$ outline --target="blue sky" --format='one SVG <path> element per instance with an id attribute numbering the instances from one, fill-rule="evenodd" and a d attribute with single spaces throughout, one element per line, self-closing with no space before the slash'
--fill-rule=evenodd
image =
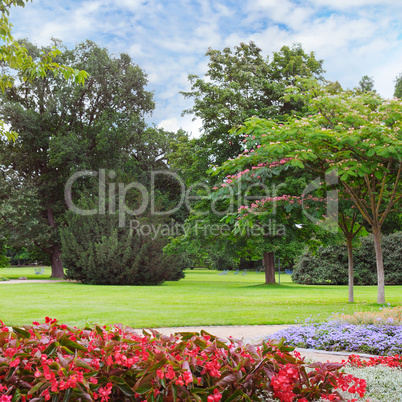
<path id="1" fill-rule="evenodd" d="M 252 40 L 268 55 L 286 45 L 301 43 L 306 52 L 314 51 L 317 58 L 323 59 L 326 79 L 339 81 L 344 88 L 353 88 L 364 74 L 374 77 L 376 90 L 385 98 L 392 97 L 395 77 L 402 72 L 402 1 L 398 0 L 183 0 L 62 0 L 34 0 L 23 9 L 17 8 L 12 10 L 11 20 L 14 26 L 13 33 L 16 38 L 26 37 L 39 45 L 49 44 L 51 37 L 61 38 L 66 46 L 71 47 L 88 38 L 116 53 L 127 52 L 147 74 L 149 82 L 147 89 L 154 91 L 156 109 L 148 121 L 170 130 L 184 129 L 198 136 L 200 121 L 193 121 L 191 116 L 181 116 L 181 112 L 192 105 L 191 100 L 186 100 L 178 92 L 190 90 L 187 74 L 197 74 L 201 77 L 207 70 L 208 59 L 204 56 L 208 48 L 221 49 Z"/>

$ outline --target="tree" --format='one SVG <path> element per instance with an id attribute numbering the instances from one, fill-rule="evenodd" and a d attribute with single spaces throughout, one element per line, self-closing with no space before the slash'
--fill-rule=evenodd
<path id="1" fill-rule="evenodd" d="M 302 169 L 308 168 L 324 175 L 336 171 L 339 183 L 372 230 L 376 255 L 378 286 L 377 303 L 385 303 L 383 259 L 381 245 L 381 229 L 388 215 L 395 210 L 401 210 L 402 189 L 401 175 L 402 171 L 402 106 L 398 100 L 384 101 L 373 93 L 356 93 L 349 91 L 334 90 L 334 86 L 324 87 L 313 81 L 304 81 L 288 89 L 289 98 L 304 101 L 310 114 L 304 117 L 294 115 L 285 123 L 253 117 L 246 122 L 240 134 L 250 136 L 249 146 L 256 146 L 252 161 L 257 164 L 266 160 L 288 158 L 285 164 Z"/>
<path id="2" fill-rule="evenodd" d="M 209 67 L 204 79 L 194 75 L 188 75 L 192 86 L 191 91 L 182 93 L 185 97 L 194 99 L 194 106 L 183 113 L 193 114 L 202 120 L 202 140 L 209 152 L 212 164 L 221 164 L 229 158 L 237 156 L 241 149 L 241 139 L 231 134 L 230 130 L 235 126 L 241 124 L 248 118 L 254 115 L 264 118 L 272 117 L 285 114 L 295 108 L 292 102 L 285 102 L 281 100 L 287 85 L 292 84 L 297 76 L 308 77 L 320 77 L 323 72 L 322 65 L 322 60 L 316 60 L 314 53 L 306 54 L 300 45 L 282 47 L 280 51 L 273 54 L 273 58 L 271 62 L 261 54 L 261 49 L 252 42 L 248 44 L 242 43 L 233 50 L 226 48 L 222 51 L 209 49 L 206 55 L 210 58 Z"/>
<path id="3" fill-rule="evenodd" d="M 12 214 L 3 213 L 3 227 L 9 229 L 9 235 L 33 242 L 51 256 L 52 277 L 60 277 L 64 275 L 61 257 L 59 229 L 64 223 L 65 207 L 64 186 L 73 173 L 82 170 L 112 169 L 117 171 L 126 169 L 132 173 L 141 174 L 141 168 L 146 162 L 143 151 L 146 143 L 152 141 L 152 135 L 161 134 L 156 131 L 145 131 L 144 115 L 150 112 L 154 106 L 151 93 L 145 90 L 146 77 L 142 70 L 125 53 L 116 58 L 92 42 L 88 41 L 78 45 L 72 50 L 65 49 L 55 60 L 74 69 L 84 69 L 91 74 L 84 85 L 68 82 L 57 75 L 23 80 L 6 90 L 0 109 L 1 116 L 19 136 L 15 142 L 1 141 L 1 165 L 6 185 L 15 183 L 12 193 L 3 192 L 3 207 L 7 205 Z M 73 196 L 89 188 L 94 188 L 98 182 L 82 179 L 76 182 L 73 188 Z M 39 49 L 31 44 L 25 43 L 30 57 L 35 61 L 41 58 L 41 54 L 49 49 Z M 21 208 L 17 196 L 29 197 L 30 207 L 24 214 L 18 213 Z M 25 73 L 17 73 L 20 78 Z"/>
<path id="4" fill-rule="evenodd" d="M 19 71 L 19 78 L 25 81 L 40 77 L 45 77 L 48 72 L 52 72 L 55 76 L 60 74 L 66 79 L 73 79 L 75 82 L 83 84 L 87 76 L 87 72 L 56 63 L 53 59 L 61 53 L 54 47 L 43 52 L 38 59 L 34 60 L 23 45 L 14 39 L 11 33 L 11 25 L 8 18 L 11 6 L 17 6 L 24 7 L 28 0 L 0 0 L 0 38 L 4 44 L 0 46 L 0 60 L 2 64 L 3 70 L 0 76 L 0 90 L 3 92 L 14 85 L 14 75 L 10 72 L 5 71 L 6 68 Z M 9 139 L 14 139 L 16 134 L 5 129 L 4 123 L 0 120 L 0 134 L 5 136 Z"/>
<path id="5" fill-rule="evenodd" d="M 210 58 L 209 67 L 205 79 L 192 74 L 188 77 L 192 85 L 191 91 L 183 93 L 185 97 L 194 99 L 194 107 L 183 112 L 193 114 L 201 118 L 203 124 L 201 137 L 194 139 L 182 138 L 169 157 L 170 166 L 182 175 L 188 187 L 201 182 L 210 189 L 222 179 L 218 176 L 211 176 L 205 172 L 213 165 L 220 165 L 230 158 L 234 158 L 241 152 L 243 138 L 235 135 L 230 131 L 234 126 L 242 124 L 245 119 L 254 115 L 265 117 L 284 116 L 293 109 L 302 107 L 301 103 L 296 104 L 282 100 L 286 86 L 294 82 L 297 76 L 311 77 L 310 76 L 320 77 L 323 72 L 321 60 L 316 60 L 314 53 L 306 54 L 300 45 L 285 46 L 278 52 L 274 53 L 271 62 L 252 41 L 248 44 L 242 43 L 233 49 L 226 48 L 222 51 L 209 49 L 206 55 Z M 205 241 L 202 248 L 198 248 L 199 238 L 194 239 L 194 248 L 190 244 L 192 239 L 185 239 L 188 248 L 200 250 L 201 254 L 216 247 L 221 250 L 234 250 L 228 242 L 235 241 L 238 248 L 237 256 L 227 256 L 226 260 L 238 259 L 242 255 L 253 258 L 260 258 L 262 251 L 261 245 L 265 242 L 242 241 L 225 239 L 218 240 L 215 235 L 210 238 L 214 245 L 208 248 Z M 204 223 L 210 225 L 219 225 L 216 217 L 210 216 Z M 186 222 L 191 226 L 195 220 L 204 220 L 191 218 Z M 207 195 L 200 190 L 199 196 Z M 270 272 L 274 269 L 272 259 Z"/>
<path id="6" fill-rule="evenodd" d="M 357 88 L 357 90 L 364 92 L 376 92 L 374 88 L 374 81 L 373 77 L 370 77 L 366 75 L 364 75 L 359 82 L 359 84 Z"/>
<path id="7" fill-rule="evenodd" d="M 402 74 L 400 74 L 400 75 L 396 77 L 395 82 L 395 86 L 394 97 L 401 98 L 402 98 Z"/>
<path id="8" fill-rule="evenodd" d="M 224 219 L 227 223 L 233 225 L 232 230 L 233 237 L 248 237 L 247 252 L 254 258 L 258 252 L 262 256 L 265 273 L 265 284 L 275 283 L 275 268 L 274 255 L 281 256 L 282 260 L 289 252 L 294 253 L 295 247 L 301 253 L 304 247 L 309 243 L 317 241 L 311 234 L 314 230 L 314 224 L 305 217 L 301 208 L 295 207 L 303 204 L 303 199 L 299 196 L 307 186 L 308 176 L 299 171 L 289 168 L 286 164 L 286 160 L 269 162 L 268 160 L 255 165 L 254 150 L 246 147 L 243 153 L 234 160 L 229 160 L 221 166 L 216 168 L 215 173 L 229 173 L 219 187 L 214 188 L 215 192 L 211 196 L 212 201 L 218 198 L 229 199 L 231 204 L 236 204 L 235 212 L 226 212 Z"/>

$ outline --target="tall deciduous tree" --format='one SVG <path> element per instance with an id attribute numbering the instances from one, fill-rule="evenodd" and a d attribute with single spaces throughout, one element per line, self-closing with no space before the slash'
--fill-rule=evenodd
<path id="1" fill-rule="evenodd" d="M 402 98 L 402 74 L 400 74 L 395 80 L 395 87 L 394 96 L 398 98 Z"/>
<path id="2" fill-rule="evenodd" d="M 182 93 L 184 96 L 194 100 L 194 106 L 184 112 L 195 115 L 203 121 L 201 137 L 190 140 L 184 137 L 176 144 L 170 157 L 171 166 L 183 176 L 188 186 L 201 181 L 211 188 L 219 178 L 205 174 L 210 165 L 221 164 L 230 158 L 236 157 L 241 152 L 243 138 L 235 135 L 230 131 L 233 127 L 242 124 L 244 120 L 254 115 L 266 118 L 284 116 L 293 109 L 302 107 L 302 103 L 287 102 L 282 99 L 286 86 L 294 82 L 297 76 L 310 77 L 320 77 L 323 72 L 322 61 L 315 58 L 314 53 L 306 54 L 300 45 L 284 46 L 279 52 L 275 52 L 271 59 L 263 55 L 261 49 L 251 42 L 247 44 L 243 43 L 233 49 L 226 48 L 221 51 L 209 49 L 206 55 L 210 60 L 205 78 L 201 78 L 196 75 L 190 75 L 189 79 L 192 85 L 191 91 Z M 274 246 L 268 247 L 270 241 L 237 240 L 238 255 L 252 256 L 256 258 L 256 253 L 273 252 Z M 222 241 L 221 250 L 233 250 L 231 246 L 227 247 L 228 239 L 217 240 L 217 236 L 211 236 L 214 247 Z M 202 223 L 208 225 L 219 225 L 219 219 L 211 216 Z M 189 248 L 198 249 L 198 239 L 194 241 L 194 247 L 189 246 L 190 238 L 185 240 Z M 270 255 L 270 271 L 272 280 L 273 262 L 272 253 Z M 191 226 L 198 218 L 193 217 L 187 222 Z M 228 256 L 227 261 L 234 257 Z M 208 248 L 203 247 L 203 252 Z"/>
<path id="3" fill-rule="evenodd" d="M 77 70 L 84 69 L 91 75 L 82 86 L 68 81 L 58 76 L 46 76 L 20 82 L 7 90 L 0 108 L 1 116 L 19 136 L 15 142 L 3 140 L 1 144 L 1 163 L 3 175 L 16 181 L 15 193 L 31 191 L 31 209 L 22 215 L 17 213 L 7 214 L 4 207 L 2 218 L 11 235 L 28 238 L 50 255 L 53 277 L 64 276 L 61 258 L 59 228 L 63 223 L 66 206 L 64 198 L 64 187 L 69 177 L 75 172 L 86 169 L 95 170 L 102 168 L 117 170 L 134 158 L 139 166 L 145 163 L 143 152 L 145 143 L 158 134 L 158 130 L 145 132 L 144 116 L 152 110 L 154 106 L 151 93 L 145 90 L 147 80 L 143 71 L 125 54 L 114 57 L 91 41 L 77 45 L 73 50 L 64 49 L 55 61 L 68 65 Z M 3 203 L 16 212 L 19 208 L 18 197 L 11 197 L 12 193 L 4 194 Z M 39 49 L 31 44 L 25 43 L 30 56 L 35 63 L 47 49 Z"/>
<path id="4" fill-rule="evenodd" d="M 222 51 L 210 49 L 206 54 L 209 58 L 208 70 L 204 78 L 194 75 L 188 75 L 192 86 L 191 91 L 182 93 L 187 98 L 194 99 L 194 106 L 184 112 L 195 115 L 202 120 L 202 133 L 201 138 L 205 148 L 209 149 L 210 158 L 212 163 L 220 164 L 229 158 L 236 156 L 241 151 L 241 142 L 238 137 L 231 134 L 230 130 L 235 126 L 241 124 L 248 118 L 254 115 L 264 118 L 273 117 L 289 112 L 297 107 L 293 102 L 283 102 L 282 97 L 287 86 L 293 83 L 297 76 L 308 77 L 319 77 L 323 74 L 322 60 L 316 60 L 314 53 L 306 54 L 300 45 L 282 47 L 280 51 L 274 53 L 271 61 L 263 55 L 261 50 L 254 42 L 248 44 L 242 43 L 233 49 L 226 48 Z"/>
<path id="5" fill-rule="evenodd" d="M 359 82 L 357 89 L 363 92 L 376 92 L 374 88 L 374 81 L 373 77 L 370 77 L 366 75 L 364 75 Z"/>
<path id="6" fill-rule="evenodd" d="M 295 115 L 282 124 L 272 120 L 252 118 L 247 121 L 241 131 L 252 138 L 249 144 L 258 143 L 252 157 L 255 164 L 274 158 L 288 158 L 287 164 L 302 169 L 312 169 L 321 174 L 337 171 L 339 182 L 372 230 L 376 254 L 378 286 L 377 303 L 385 303 L 383 259 L 381 245 L 381 229 L 386 219 L 392 211 L 401 210 L 402 190 L 402 106 L 399 100 L 385 101 L 373 93 L 356 93 L 349 91 L 342 91 L 331 86 L 327 88 L 320 86 L 317 82 L 309 80 L 302 85 L 297 85 L 288 89 L 290 99 L 301 100 L 307 105 L 310 115 L 301 118 Z"/>

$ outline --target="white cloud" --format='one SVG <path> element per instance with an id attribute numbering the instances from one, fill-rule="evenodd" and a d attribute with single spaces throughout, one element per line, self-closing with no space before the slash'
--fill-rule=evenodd
<path id="1" fill-rule="evenodd" d="M 306 51 L 315 51 L 318 58 L 324 59 L 327 79 L 340 81 L 344 87 L 354 87 L 363 75 L 373 76 L 377 90 L 384 96 L 392 96 L 395 76 L 402 71 L 402 30 L 400 22 L 402 18 L 402 3 L 395 0 L 247 0 L 240 2 L 225 0 L 73 0 L 62 2 L 51 0 L 35 0 L 23 9 L 13 9 L 11 17 L 16 37 L 27 37 L 40 45 L 49 43 L 51 36 L 61 38 L 70 48 L 78 42 L 90 39 L 108 48 L 113 53 L 125 52 L 130 54 L 135 62 L 148 74 L 149 88 L 155 92 L 156 109 L 151 120 L 176 129 L 182 127 L 198 135 L 199 123 L 191 122 L 191 116 L 180 117 L 182 110 L 192 107 L 192 100 L 186 100 L 178 92 L 190 90 L 187 74 L 197 74 L 201 76 L 207 71 L 208 60 L 205 53 L 209 47 L 219 49 L 252 40 L 268 55 L 286 45 L 300 42 Z"/>
<path id="2" fill-rule="evenodd" d="M 352 9 L 357 8 L 364 8 L 374 6 L 378 6 L 385 7 L 389 6 L 393 8 L 400 8 L 401 4 L 394 0 L 334 0 L 307 0 L 311 3 L 318 7 L 327 7 L 331 9 L 340 10 Z"/>
<path id="3" fill-rule="evenodd" d="M 201 120 L 197 119 L 193 121 L 192 117 L 188 116 L 184 116 L 179 118 L 175 117 L 164 120 L 161 121 L 157 126 L 164 129 L 168 131 L 176 132 L 180 129 L 184 130 L 188 133 L 194 138 L 200 137 L 200 130 L 202 126 Z"/>

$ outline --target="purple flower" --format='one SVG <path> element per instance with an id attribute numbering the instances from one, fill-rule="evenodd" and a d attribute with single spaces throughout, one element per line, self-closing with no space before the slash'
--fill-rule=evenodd
<path id="1" fill-rule="evenodd" d="M 385 355 L 393 355 L 402 353 L 402 326 L 388 325 L 377 326 L 371 325 L 356 325 L 334 321 L 324 323 L 307 324 L 299 326 L 293 326 L 272 335 L 269 338 L 279 339 L 284 337 L 287 343 L 296 347 L 334 351 L 345 351 Z"/>

